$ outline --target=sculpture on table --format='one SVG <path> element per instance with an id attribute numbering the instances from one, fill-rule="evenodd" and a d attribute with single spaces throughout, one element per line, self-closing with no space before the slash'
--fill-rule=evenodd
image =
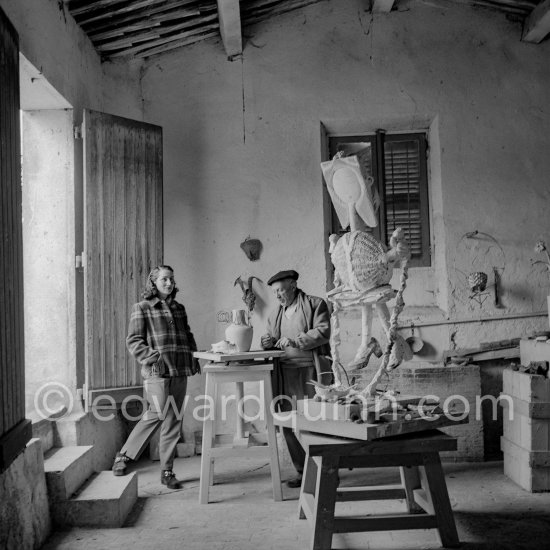
<path id="1" fill-rule="evenodd" d="M 376 227 L 379 201 L 371 176 L 364 174 L 357 156 L 344 157 L 339 154 L 332 160 L 321 164 L 326 185 L 342 227 L 350 226 L 350 231 L 341 237 L 330 235 L 330 248 L 331 260 L 335 268 L 335 288 L 329 292 L 328 297 L 333 304 L 333 312 L 331 318 L 331 347 L 334 384 L 327 388 L 316 384 L 316 393 L 323 398 L 345 395 L 345 390 L 352 394 L 354 389 L 344 384 L 341 375 L 342 367 L 339 358 L 340 333 L 339 326 L 339 312 L 345 308 L 360 306 L 362 313 L 361 343 L 349 367 L 364 368 L 373 353 L 379 355 L 379 343 L 371 336 L 373 313 L 375 308 L 388 340 L 379 369 L 371 381 L 361 393 L 365 397 L 375 396 L 376 385 L 384 373 L 398 366 L 401 362 L 412 358 L 412 353 L 407 343 L 397 332 L 397 319 L 404 306 L 403 295 L 408 275 L 407 266 L 410 253 L 402 228 L 395 229 L 390 239 L 390 251 L 370 233 L 358 229 L 357 215 L 370 227 Z M 403 268 L 398 291 L 394 291 L 389 285 L 393 269 L 398 263 Z M 386 302 L 395 297 L 396 303 L 393 312 L 389 312 Z"/>

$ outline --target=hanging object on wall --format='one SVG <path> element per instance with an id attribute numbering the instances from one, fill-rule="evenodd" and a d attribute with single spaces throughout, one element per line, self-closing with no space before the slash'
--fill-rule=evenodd
<path id="1" fill-rule="evenodd" d="M 457 243 L 457 253 L 454 259 L 454 270 L 457 275 L 457 281 L 461 283 L 464 289 L 462 293 L 457 293 L 456 296 L 482 307 L 488 298 L 493 294 L 495 307 L 499 308 L 503 307 L 500 298 L 500 275 L 504 271 L 506 263 L 504 251 L 496 239 L 490 234 L 476 230 L 465 233 Z M 463 266 L 466 260 L 469 264 L 467 268 L 460 269 L 456 266 L 459 260 Z M 488 274 L 492 271 L 494 278 L 494 282 L 490 284 Z"/>
<path id="2" fill-rule="evenodd" d="M 253 238 L 252 240 L 249 235 L 240 245 L 241 249 L 243 250 L 250 261 L 257 261 L 260 257 L 263 246 L 260 240 Z"/>
<path id="3" fill-rule="evenodd" d="M 472 294 L 468 297 L 472 300 L 476 301 L 480 306 L 483 305 L 489 294 L 490 293 L 486 292 L 488 277 L 486 273 L 482 272 L 472 272 L 467 277 L 467 281 Z"/>
<path id="4" fill-rule="evenodd" d="M 500 294 L 499 290 L 500 280 L 500 275 L 498 269 L 499 268 L 493 267 L 494 287 L 494 303 L 495 307 L 499 308 L 502 307 L 500 303 Z"/>
<path id="5" fill-rule="evenodd" d="M 256 279 L 261 282 L 257 277 L 253 276 L 249 276 L 247 283 L 242 280 L 240 276 L 234 281 L 234 286 L 239 285 L 243 293 L 242 299 L 247 306 L 249 312 L 252 312 L 254 308 L 256 300 L 256 296 L 252 288 L 253 279 Z"/>
<path id="6" fill-rule="evenodd" d="M 473 272 L 468 275 L 467 279 L 470 289 L 474 292 L 482 292 L 486 289 L 487 285 L 488 277 L 486 273 L 482 272 Z"/>

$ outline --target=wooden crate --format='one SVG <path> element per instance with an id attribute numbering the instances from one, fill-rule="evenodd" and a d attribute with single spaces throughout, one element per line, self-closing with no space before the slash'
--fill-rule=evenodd
<path id="1" fill-rule="evenodd" d="M 529 451 L 511 442 L 504 437 L 501 437 L 501 447 L 504 454 L 504 474 L 524 489 L 531 492 L 542 492 L 550 490 L 550 452 L 546 451 Z"/>
<path id="2" fill-rule="evenodd" d="M 550 380 L 540 375 L 532 375 L 510 369 L 503 370 L 503 393 L 519 399 L 528 403 L 550 402 Z"/>
<path id="3" fill-rule="evenodd" d="M 504 473 L 517 484 L 530 492 L 550 491 L 550 380 L 542 376 L 528 374 L 508 369 L 503 372 L 503 399 L 499 402 L 504 406 L 503 425 L 503 436 L 501 440 L 501 448 L 504 454 Z"/>
<path id="4" fill-rule="evenodd" d="M 506 409 L 504 414 L 503 429 L 503 436 L 509 441 L 529 451 L 545 451 L 550 449 L 550 419 L 539 419 L 526 416 L 517 413 L 517 409 L 512 421 L 508 420 L 508 409 Z"/>

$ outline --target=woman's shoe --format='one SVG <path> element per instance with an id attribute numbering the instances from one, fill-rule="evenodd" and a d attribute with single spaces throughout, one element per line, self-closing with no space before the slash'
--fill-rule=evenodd
<path id="1" fill-rule="evenodd" d="M 122 476 L 126 474 L 127 468 L 127 463 L 130 459 L 125 454 L 117 453 L 112 468 L 113 474 L 116 476 Z"/>
<path id="2" fill-rule="evenodd" d="M 298 476 L 290 479 L 286 481 L 286 486 L 290 488 L 297 488 L 301 487 L 302 481 L 302 476 L 300 475 Z"/>
<path id="3" fill-rule="evenodd" d="M 170 489 L 180 489 L 180 481 L 176 477 L 172 470 L 164 470 L 161 474 L 161 483 L 166 486 Z"/>

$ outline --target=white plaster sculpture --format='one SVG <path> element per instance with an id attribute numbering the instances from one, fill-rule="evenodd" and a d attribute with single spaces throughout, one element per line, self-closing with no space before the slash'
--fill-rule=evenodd
<path id="1" fill-rule="evenodd" d="M 397 318 L 404 305 L 402 295 L 406 285 L 407 273 L 406 263 L 411 256 L 401 228 L 396 229 L 390 240 L 391 249 L 387 252 L 383 245 L 368 232 L 357 230 L 357 214 L 370 228 L 377 225 L 376 211 L 380 203 L 374 190 L 372 177 L 363 175 L 357 156 L 343 158 L 338 156 L 331 161 L 321 164 L 325 182 L 340 221 L 343 227 L 350 226 L 350 231 L 340 238 L 336 235 L 330 235 L 330 247 L 331 259 L 335 269 L 335 288 L 327 295 L 334 305 L 331 320 L 331 351 L 333 359 L 332 369 L 334 374 L 333 394 L 341 394 L 343 383 L 339 373 L 339 353 L 340 335 L 338 315 L 341 309 L 359 305 L 362 311 L 362 333 L 361 343 L 352 362 L 347 366 L 360 367 L 367 363 L 372 351 L 371 335 L 373 312 L 375 307 L 389 342 L 379 370 L 362 394 L 366 396 L 373 396 L 379 379 L 385 371 L 393 369 L 403 361 L 412 358 L 412 353 L 406 342 L 397 332 Z M 397 295 L 389 285 L 394 265 L 398 262 L 402 263 L 403 271 Z M 391 316 L 386 302 L 396 296 L 396 305 Z M 323 388 L 316 384 L 317 394 L 323 397 Z"/>

